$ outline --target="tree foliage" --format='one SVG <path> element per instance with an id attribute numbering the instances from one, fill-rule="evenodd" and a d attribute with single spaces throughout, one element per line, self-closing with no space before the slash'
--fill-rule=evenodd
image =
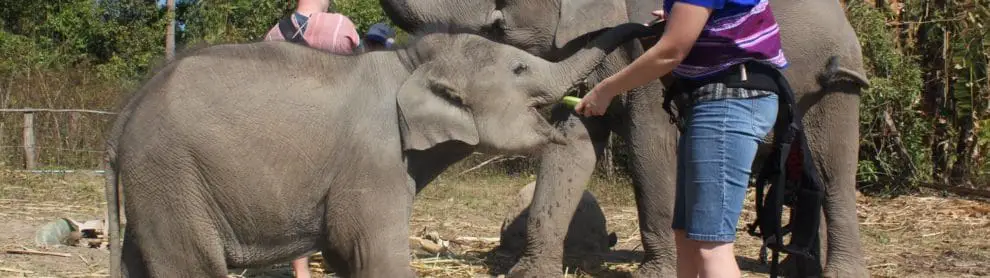
<path id="1" fill-rule="evenodd" d="M 862 104 L 860 182 L 867 187 L 880 185 L 887 190 L 897 189 L 901 186 L 935 182 L 946 183 L 968 183 L 987 175 L 988 164 L 985 156 L 990 138 L 982 123 L 987 123 L 988 101 L 990 97 L 990 84 L 987 80 L 987 58 L 990 54 L 989 39 L 986 25 L 990 23 L 989 0 L 932 0 L 874 1 L 849 0 L 847 4 L 849 17 L 860 38 L 874 87 L 864 94 Z"/>

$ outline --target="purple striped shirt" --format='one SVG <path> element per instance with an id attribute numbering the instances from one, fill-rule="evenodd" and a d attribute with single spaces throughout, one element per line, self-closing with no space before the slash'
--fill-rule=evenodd
<path id="1" fill-rule="evenodd" d="M 680 77 L 692 79 L 698 79 L 712 75 L 738 64 L 748 61 L 753 60 L 770 64 L 782 69 L 787 67 L 788 62 L 782 50 L 778 25 L 772 12 L 768 0 L 666 0 L 665 9 L 669 13 L 674 1 L 679 1 L 713 8 L 712 15 L 689 54 L 674 70 L 674 74 Z M 758 1 L 755 5 L 742 5 L 737 3 L 753 2 Z"/>

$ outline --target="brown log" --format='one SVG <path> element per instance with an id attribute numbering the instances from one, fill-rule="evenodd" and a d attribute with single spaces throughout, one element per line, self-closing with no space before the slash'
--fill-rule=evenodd
<path id="1" fill-rule="evenodd" d="M 963 196 L 976 196 L 986 198 L 990 198 L 990 191 L 976 189 L 957 186 L 951 186 L 943 184 L 935 183 L 922 183 L 921 186 L 933 189 L 943 190 L 947 191 Z"/>
<path id="2" fill-rule="evenodd" d="M 419 249 L 434 254 L 438 254 L 443 252 L 446 248 L 443 246 L 428 239 L 417 237 L 413 237 L 412 235 L 409 239 L 409 247 L 412 249 Z"/>

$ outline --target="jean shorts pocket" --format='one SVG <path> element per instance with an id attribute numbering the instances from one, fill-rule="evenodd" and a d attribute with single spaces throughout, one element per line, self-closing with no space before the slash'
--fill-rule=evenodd
<path id="1" fill-rule="evenodd" d="M 761 140 L 766 136 L 767 136 L 775 124 L 778 112 L 778 97 L 775 93 L 770 95 L 763 96 L 752 99 L 751 105 L 753 129 L 754 135 Z"/>

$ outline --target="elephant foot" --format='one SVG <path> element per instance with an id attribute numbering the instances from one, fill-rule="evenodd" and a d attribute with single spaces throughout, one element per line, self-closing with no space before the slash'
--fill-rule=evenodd
<path id="1" fill-rule="evenodd" d="M 870 277 L 865 265 L 852 263 L 849 264 L 835 263 L 826 266 L 823 273 L 816 271 L 817 265 L 812 261 L 808 261 L 802 258 L 791 256 L 787 256 L 779 263 L 779 275 L 786 277 L 839 277 L 844 278 L 848 277 L 855 278 L 865 278 Z M 806 268 L 801 264 L 807 264 Z"/>
<path id="2" fill-rule="evenodd" d="M 505 277 L 510 278 L 531 278 L 554 277 L 563 277 L 563 272 L 560 266 L 559 259 L 556 264 L 554 261 L 542 259 L 540 260 L 533 259 L 529 257 L 524 257 L 517 262 L 516 265 L 511 268 Z"/>
<path id="3" fill-rule="evenodd" d="M 642 264 L 637 270 L 630 274 L 630 278 L 657 278 L 676 277 L 676 270 L 673 264 L 663 264 L 659 262 L 655 261 L 649 261 Z"/>
<path id="4" fill-rule="evenodd" d="M 579 257 L 565 259 L 565 267 L 570 270 L 565 271 L 569 273 L 574 273 L 576 268 L 580 271 L 593 276 L 596 276 L 607 270 L 604 264 L 604 259 L 601 255 L 595 254 L 585 254 Z"/>
<path id="5" fill-rule="evenodd" d="M 853 278 L 864 278 L 871 277 L 865 265 L 852 263 L 848 264 L 837 264 L 829 264 L 826 268 L 823 277 L 840 277 L 844 278 L 848 277 Z"/>

